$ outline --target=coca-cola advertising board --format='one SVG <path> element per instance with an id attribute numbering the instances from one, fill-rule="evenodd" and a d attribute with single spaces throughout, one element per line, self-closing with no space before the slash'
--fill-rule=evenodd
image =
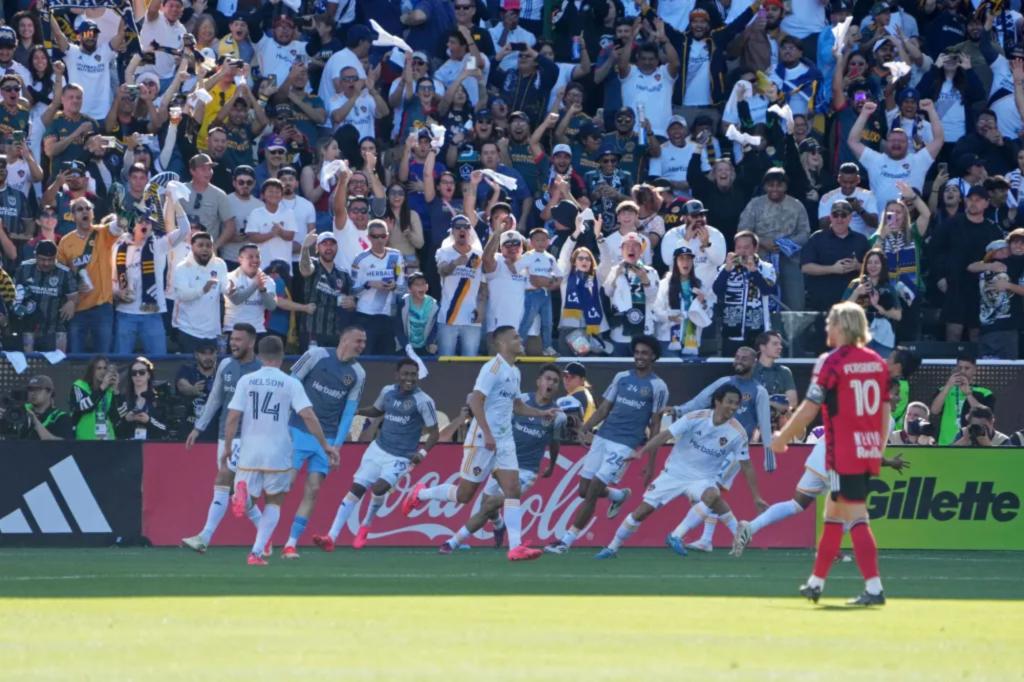
<path id="1" fill-rule="evenodd" d="M 204 524 L 212 493 L 216 470 L 214 445 L 200 444 L 188 451 L 180 444 L 146 444 L 144 451 L 143 494 L 143 533 L 156 545 L 177 545 L 183 537 L 196 534 Z M 429 485 L 457 481 L 462 452 L 460 444 L 435 445 L 427 459 L 399 481 L 372 524 L 368 546 L 434 546 L 448 538 L 476 510 L 480 497 L 465 507 L 452 502 L 428 502 L 406 518 L 400 511 L 400 499 L 411 486 L 421 481 Z M 542 478 L 523 496 L 525 541 L 536 547 L 556 540 L 569 527 L 580 502 L 577 491 L 584 447 L 564 446 L 552 477 Z M 302 544 L 311 544 L 312 535 L 326 533 L 342 498 L 348 490 L 366 444 L 345 444 L 341 454 L 341 465 L 326 478 Z M 810 447 L 800 445 L 778 457 L 779 468 L 771 474 L 763 473 L 761 446 L 751 448 L 762 497 L 770 503 L 791 498 Z M 607 519 L 607 501 L 600 502 L 592 521 L 576 545 L 599 546 L 607 543 L 626 514 L 638 505 L 642 496 L 642 462 L 634 460 L 620 485 L 631 488 L 633 495 L 616 519 Z M 812 547 L 816 536 L 813 509 L 762 530 L 754 539 L 753 547 Z M 653 514 L 627 544 L 638 547 L 663 545 L 666 534 L 678 524 L 690 505 L 681 497 Z M 252 543 L 255 529 L 246 518 L 237 519 L 228 513 L 213 538 L 213 545 L 247 545 Z M 287 497 L 273 541 L 279 545 L 284 542 L 302 494 L 305 472 L 301 472 Z M 725 497 L 740 520 L 753 518 L 757 514 L 742 474 Z M 340 545 L 349 545 L 369 500 L 367 494 L 338 540 Z M 732 537 L 726 529 L 717 529 L 713 539 L 718 547 L 730 546 Z M 477 533 L 470 544 L 490 545 L 489 525 Z M 667 447 L 657 458 L 658 471 L 668 452 Z"/>

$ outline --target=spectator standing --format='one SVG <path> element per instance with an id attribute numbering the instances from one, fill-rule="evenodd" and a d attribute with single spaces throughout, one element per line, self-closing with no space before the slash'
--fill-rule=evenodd
<path id="1" fill-rule="evenodd" d="M 232 182 L 233 192 L 227 195 L 228 201 L 228 209 L 235 226 L 234 234 L 228 240 L 223 240 L 220 248 L 216 250 L 218 254 L 224 261 L 230 272 L 238 267 L 239 253 L 242 244 L 246 242 L 246 232 L 249 218 L 253 211 L 264 206 L 263 202 L 253 196 L 256 178 L 254 169 L 248 165 L 239 165 L 234 168 Z"/>
<path id="2" fill-rule="evenodd" d="M 518 329 L 525 311 L 525 295 L 528 279 L 520 263 L 522 256 L 525 240 L 515 228 L 515 221 L 510 216 L 494 225 L 483 251 L 482 259 L 484 276 L 487 283 L 487 301 L 486 330 L 489 335 L 498 327 L 509 326 Z"/>
<path id="3" fill-rule="evenodd" d="M 273 19 L 271 31 L 263 36 L 255 47 L 255 63 L 262 78 L 272 77 L 277 84 L 284 85 L 293 66 L 296 61 L 306 61 L 306 42 L 296 39 L 297 32 L 294 17 L 290 11 L 278 5 L 275 9 L 279 12 Z"/>
<path id="4" fill-rule="evenodd" d="M 58 246 L 58 259 L 60 263 L 72 269 L 78 279 L 79 294 L 75 314 L 69 325 L 69 346 L 72 353 L 82 353 L 90 349 L 86 339 L 92 338 L 92 352 L 101 354 L 111 352 L 114 319 L 113 312 L 113 247 L 121 233 L 116 221 L 93 225 L 93 205 L 88 199 L 79 198 L 72 201 L 71 206 L 75 229 L 62 237 Z"/>
<path id="5" fill-rule="evenodd" d="M 894 181 L 899 180 L 904 181 L 917 191 L 922 193 L 926 174 L 941 151 L 945 140 L 941 120 L 931 100 L 923 99 L 918 106 L 928 115 L 931 124 L 933 139 L 920 149 L 911 153 L 909 136 L 901 129 L 890 130 L 886 140 L 886 150 L 884 154 L 864 145 L 861 139 L 861 133 L 868 120 L 877 110 L 876 102 L 865 102 L 847 138 L 847 144 L 859 162 L 867 171 L 869 181 L 878 203 L 883 204 L 891 199 L 898 199 L 899 194 Z"/>
<path id="6" fill-rule="evenodd" d="M 771 328 L 769 298 L 774 290 L 776 278 L 775 270 L 770 263 L 758 257 L 758 240 L 756 234 L 740 231 L 734 239 L 735 252 L 726 255 L 724 264 L 720 268 L 713 284 L 715 296 L 722 311 L 722 341 L 720 355 L 728 357 L 735 354 L 740 347 L 753 347 L 756 339 Z"/>
<path id="7" fill-rule="evenodd" d="M 356 305 L 356 300 L 353 294 L 353 282 L 350 275 L 336 264 L 338 244 L 333 232 L 328 231 L 319 234 L 309 233 L 304 240 L 299 261 L 299 272 L 305 280 L 304 301 L 315 306 L 314 312 L 306 317 L 303 338 L 308 339 L 308 343 L 327 348 L 337 346 L 342 330 L 350 326 Z"/>
<path id="8" fill-rule="evenodd" d="M 791 409 L 795 408 L 798 397 L 792 371 L 787 367 L 777 362 L 783 354 L 783 341 L 782 334 L 776 330 L 766 330 L 757 336 L 755 344 L 758 354 L 758 362 L 754 367 L 753 376 L 754 380 L 765 388 L 769 395 L 784 395 Z"/>
<path id="9" fill-rule="evenodd" d="M 902 311 L 900 300 L 892 287 L 885 254 L 878 249 L 871 249 L 864 255 L 860 276 L 850 282 L 844 295 L 844 300 L 852 301 L 863 307 L 870 326 L 871 339 L 869 346 L 883 357 L 888 357 L 894 348 L 896 341 L 894 323 L 901 319 Z"/>
<path id="10" fill-rule="evenodd" d="M 801 268 L 801 255 L 795 247 L 803 248 L 810 235 L 809 222 L 807 212 L 800 201 L 786 194 L 789 179 L 783 169 L 773 168 L 764 173 L 763 180 L 764 195 L 751 199 L 740 216 L 738 230 L 752 232 L 758 238 L 759 254 L 765 257 L 775 269 L 783 303 L 790 310 L 804 310 L 804 280 Z M 780 239 L 788 250 L 783 251 Z"/>
<path id="11" fill-rule="evenodd" d="M 500 70 L 509 70 L 516 67 L 520 52 L 525 51 L 521 48 L 531 48 L 536 45 L 536 35 L 520 25 L 521 7 L 521 0 L 502 0 L 500 10 L 498 23 L 490 29 L 490 37 L 497 52 L 496 61 Z"/>
<path id="12" fill-rule="evenodd" d="M 208 233 L 200 231 L 192 234 L 190 238 L 190 250 L 187 256 L 175 266 L 171 275 L 175 302 L 172 324 L 177 331 L 177 342 L 181 353 L 197 352 L 200 347 L 206 347 L 212 343 L 216 348 L 221 335 L 221 301 L 228 279 L 228 270 L 225 261 L 214 255 L 212 238 Z"/>
<path id="13" fill-rule="evenodd" d="M 866 237 L 850 230 L 852 207 L 848 202 L 841 200 L 833 203 L 830 216 L 830 226 L 815 232 L 807 241 L 800 254 L 802 272 L 808 278 L 806 282 L 806 302 L 802 309 L 827 313 L 832 305 L 844 299 L 843 295 L 852 274 L 860 268 L 869 247 Z"/>
<path id="14" fill-rule="evenodd" d="M 96 354 L 89 362 L 82 377 L 74 382 L 71 389 L 70 404 L 76 440 L 111 440 L 115 439 L 114 426 L 117 420 L 116 404 L 119 399 L 119 378 L 117 370 L 105 356 Z"/>
<path id="15" fill-rule="evenodd" d="M 175 74 L 177 66 L 172 52 L 183 48 L 183 40 L 187 30 L 180 20 L 184 9 L 183 0 L 152 0 L 146 7 L 145 19 L 140 31 L 140 45 L 147 47 L 155 42 L 160 49 L 155 49 L 155 72 L 161 80 L 161 89 L 165 88 Z"/>
<path id="16" fill-rule="evenodd" d="M 535 321 L 539 317 L 543 356 L 558 357 L 558 351 L 554 348 L 553 333 L 553 316 L 551 291 L 559 288 L 562 275 L 555 257 L 548 252 L 550 238 L 546 228 L 538 227 L 530 231 L 529 241 L 530 249 L 523 255 L 518 264 L 521 272 L 527 276 L 523 317 L 519 326 L 519 335 L 525 342 Z"/>
<path id="17" fill-rule="evenodd" d="M 367 233 L 371 245 L 369 249 L 357 255 L 352 262 L 351 271 L 357 300 L 355 322 L 367 332 L 366 352 L 376 355 L 394 355 L 396 348 L 392 317 L 397 297 L 403 295 L 407 291 L 406 276 L 401 253 L 396 249 L 387 247 L 389 234 L 387 225 L 382 219 L 369 221 Z"/>
<path id="18" fill-rule="evenodd" d="M 418 250 L 424 247 L 425 243 L 423 227 L 419 214 L 411 210 L 404 187 L 401 183 L 393 182 L 387 189 L 387 205 L 385 217 L 389 232 L 389 246 L 401 252 L 407 272 L 412 272 L 418 270 L 419 266 Z M 423 174 L 427 174 L 425 165 Z"/>
<path id="19" fill-rule="evenodd" d="M 460 355 L 470 357 L 479 354 L 481 337 L 481 319 L 477 302 L 482 278 L 482 251 L 478 242 L 471 238 L 474 234 L 469 218 L 459 214 L 451 218 L 451 245 L 440 247 L 435 256 L 441 281 L 441 294 L 438 331 L 439 355 L 446 356 Z"/>
<path id="20" fill-rule="evenodd" d="M 1024 316 L 1020 300 L 1013 297 L 1024 294 L 1024 287 L 1018 285 L 1024 273 L 1024 261 L 1019 258 L 1010 259 L 1010 247 L 1006 240 L 1001 239 L 988 243 L 983 262 L 971 264 L 968 269 L 973 273 L 977 273 L 979 294 L 979 355 L 984 358 L 994 358 L 1006 360 L 1019 360 L 1019 331 L 1024 325 Z"/>
<path id="21" fill-rule="evenodd" d="M 246 226 L 246 239 L 250 242 L 258 245 L 262 262 L 270 263 L 276 260 L 284 261 L 291 268 L 292 244 L 298 229 L 294 213 L 283 206 L 282 201 L 284 194 L 283 183 L 276 178 L 269 178 L 262 183 L 261 192 L 261 199 L 264 205 L 253 210 Z"/>
<path id="22" fill-rule="evenodd" d="M 169 251 L 188 236 L 189 224 L 180 208 L 167 194 L 164 211 L 164 226 L 167 231 L 163 236 L 156 236 L 155 231 L 161 220 L 156 215 L 139 215 L 133 228 L 131 239 L 122 239 L 115 248 L 115 266 L 113 292 L 116 303 L 116 320 L 117 336 L 114 352 L 120 356 L 133 353 L 136 343 L 140 339 L 147 354 L 160 356 L 167 354 L 167 340 L 162 317 L 167 310 L 164 285 Z M 175 221 L 176 208 L 179 213 L 178 230 L 170 231 Z"/>
<path id="23" fill-rule="evenodd" d="M 636 66 L 630 64 L 631 50 L 623 49 L 619 51 L 617 69 L 621 88 L 623 105 L 642 115 L 636 116 L 635 132 L 649 124 L 650 132 L 665 137 L 672 112 L 672 94 L 680 69 L 679 55 L 666 36 L 664 22 L 656 17 L 653 22 L 654 32 L 652 37 L 653 43 L 644 44 L 635 50 Z M 639 30 L 640 24 L 636 23 L 634 27 L 634 37 Z"/>
<path id="24" fill-rule="evenodd" d="M 932 415 L 941 415 L 939 422 L 939 434 L 937 440 L 938 445 L 951 445 L 957 438 L 960 430 L 967 422 L 968 416 L 972 410 L 981 407 L 994 409 L 996 401 L 995 395 L 989 389 L 975 385 L 977 370 L 977 361 L 973 354 L 962 353 L 957 356 L 955 369 L 932 400 L 930 407 Z"/>
<path id="25" fill-rule="evenodd" d="M 265 318 L 267 312 L 276 309 L 276 300 L 275 293 L 271 288 L 270 278 L 261 269 L 260 251 L 257 245 L 252 243 L 243 245 L 240 251 L 238 268 L 229 274 L 225 297 L 224 331 L 229 332 L 239 323 L 249 324 L 261 335 L 266 333 Z"/>
<path id="26" fill-rule="evenodd" d="M 875 229 L 879 226 L 879 209 L 874 195 L 870 190 L 860 187 L 860 168 L 855 163 L 847 162 L 840 166 L 837 178 L 839 187 L 822 195 L 818 207 L 818 228 L 828 227 L 831 215 L 831 207 L 836 201 L 843 200 L 847 201 L 853 210 L 850 226 L 852 230 L 869 238 L 875 233 Z"/>
<path id="27" fill-rule="evenodd" d="M 687 246 L 693 257 L 694 274 L 702 283 L 714 283 L 721 265 L 725 262 L 727 248 L 725 239 L 721 231 L 707 224 L 708 211 L 700 200 L 692 199 L 683 204 L 682 213 L 684 224 L 668 230 L 660 243 L 661 261 L 668 266 L 675 261 L 675 251 L 681 246 Z M 714 297 L 709 285 L 705 284 L 708 290 L 703 293 L 713 301 Z"/>
<path id="28" fill-rule="evenodd" d="M 427 294 L 428 284 L 424 274 L 414 271 L 407 278 L 409 291 L 399 299 L 396 307 L 395 324 L 398 347 L 403 350 L 408 344 L 416 354 L 436 355 L 438 351 L 437 337 L 438 323 L 438 301 Z"/>
<path id="29" fill-rule="evenodd" d="M 82 112 L 84 91 L 81 86 L 70 84 L 63 88 L 61 96 L 61 109 L 47 126 L 43 139 L 43 150 L 50 163 L 48 178 L 54 178 L 65 162 L 76 161 L 84 161 L 87 157 L 85 146 L 86 139 L 90 134 L 99 132 L 100 126 L 96 121 Z"/>
<path id="30" fill-rule="evenodd" d="M 702 289 L 702 283 L 695 274 L 694 254 L 688 246 L 680 245 L 674 252 L 671 271 L 660 280 L 653 312 L 655 319 L 658 340 L 664 343 L 668 350 L 680 352 L 684 356 L 698 355 L 703 329 L 711 323 L 709 299 Z"/>
<path id="31" fill-rule="evenodd" d="M 13 313 L 20 319 L 24 352 L 60 350 L 67 352 L 67 322 L 74 316 L 79 293 L 78 280 L 70 268 L 56 262 L 57 245 L 47 239 L 39 242 L 35 248 L 35 258 L 24 261 L 19 265 L 15 275 L 15 294 Z"/>
<path id="32" fill-rule="evenodd" d="M 280 202 L 281 208 L 292 213 L 296 229 L 292 245 L 292 254 L 290 260 L 293 275 L 299 261 L 301 246 L 308 235 L 316 233 L 316 210 L 311 202 L 298 194 L 299 184 L 299 177 L 296 169 L 290 166 L 285 166 L 279 170 L 277 176 L 282 184 L 282 198 Z"/>
<path id="33" fill-rule="evenodd" d="M 98 121 L 106 119 L 114 101 L 113 85 L 117 76 L 117 55 L 124 50 L 124 35 L 118 34 L 99 41 L 99 26 L 90 20 L 82 21 L 77 27 L 78 43 L 70 42 L 59 27 L 55 15 L 50 13 L 51 33 L 55 47 L 65 53 L 64 60 L 67 66 L 67 80 L 90 94 L 82 106 L 82 113 Z"/>
<path id="34" fill-rule="evenodd" d="M 158 397 L 154 384 L 154 365 L 146 357 L 138 357 L 130 364 L 128 385 L 117 408 L 119 419 L 116 430 L 118 439 L 143 441 L 164 440 L 168 434 L 168 426 L 165 421 L 165 411 L 166 407 Z"/>
<path id="35" fill-rule="evenodd" d="M 777 86 L 781 97 L 796 115 L 813 115 L 815 111 L 815 104 L 818 92 L 822 84 L 822 75 L 813 62 L 804 59 L 804 49 L 799 37 L 787 34 L 780 42 L 777 63 L 770 76 L 771 81 Z M 797 0 L 797 2 L 808 2 L 816 5 L 814 0 Z M 821 15 L 820 6 L 817 13 Z"/>
<path id="36" fill-rule="evenodd" d="M 215 379 L 218 345 L 216 340 L 201 340 L 193 350 L 194 363 L 180 365 L 175 381 L 175 387 L 177 394 L 186 406 L 186 423 L 190 430 L 194 428 L 201 415 L 212 390 Z M 216 442 L 217 428 L 212 422 L 197 437 L 198 442 Z"/>
<path id="37" fill-rule="evenodd" d="M 604 282 L 604 290 L 610 301 L 613 314 L 611 325 L 610 339 L 614 345 L 616 356 L 628 356 L 631 338 L 642 334 L 653 335 L 654 329 L 653 309 L 659 285 L 659 278 L 653 268 L 644 264 L 641 259 L 644 247 L 644 240 L 634 232 L 623 236 L 621 246 L 622 260 L 611 269 Z"/>
<path id="38" fill-rule="evenodd" d="M 185 183 L 191 193 L 190 198 L 181 202 L 183 208 L 190 221 L 197 223 L 210 234 L 214 241 L 214 248 L 219 253 L 224 245 L 230 243 L 236 235 L 237 227 L 226 192 L 210 182 L 213 177 L 215 164 L 209 155 L 200 152 L 189 159 L 190 182 Z"/>
<path id="39" fill-rule="evenodd" d="M 559 255 L 559 269 L 563 274 L 561 292 L 562 309 L 559 321 L 560 338 L 559 345 L 560 355 L 586 355 L 599 346 L 599 336 L 610 329 L 604 314 L 601 298 L 602 283 L 597 272 L 597 260 L 592 250 L 579 244 L 585 228 L 600 232 L 601 226 L 598 219 L 592 228 L 585 227 L 582 214 L 573 207 L 564 209 L 559 206 L 554 210 L 556 221 L 574 224 L 574 232 L 563 242 Z"/>
<path id="40" fill-rule="evenodd" d="M 887 260 L 887 268 L 894 287 L 903 304 L 903 314 L 897 326 L 896 338 L 907 340 L 920 338 L 921 308 L 926 290 L 921 268 L 923 258 L 924 240 L 927 234 L 931 213 L 925 202 L 904 183 L 900 183 L 902 201 L 889 201 L 884 208 L 882 222 L 876 232 L 869 237 L 869 246 L 882 250 Z M 911 207 L 916 218 L 911 220 Z"/>

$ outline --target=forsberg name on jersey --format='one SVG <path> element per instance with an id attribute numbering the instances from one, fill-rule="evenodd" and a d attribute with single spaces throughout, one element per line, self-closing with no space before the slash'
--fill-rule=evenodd
<path id="1" fill-rule="evenodd" d="M 848 363 L 843 365 L 843 371 L 845 375 L 856 374 L 870 374 L 882 372 L 883 370 L 881 363 L 875 362 L 864 362 L 862 363 Z"/>

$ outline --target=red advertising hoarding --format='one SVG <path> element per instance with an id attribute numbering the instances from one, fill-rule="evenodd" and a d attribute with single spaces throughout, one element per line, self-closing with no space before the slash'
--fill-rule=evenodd
<path id="1" fill-rule="evenodd" d="M 182 444 L 147 444 L 144 449 L 143 490 L 143 533 L 156 545 L 177 545 L 183 537 L 196 534 L 204 525 L 216 475 L 215 446 L 201 443 L 188 452 Z M 456 482 L 463 449 L 458 445 L 440 445 L 390 493 L 371 529 L 369 545 L 430 546 L 442 543 L 470 517 L 480 498 L 465 507 L 449 502 L 430 502 L 406 518 L 399 509 L 400 499 L 416 481 L 429 484 Z M 584 447 L 565 446 L 553 476 L 539 481 L 524 497 L 524 539 L 537 547 L 555 540 L 568 528 L 581 499 L 576 494 Z M 302 544 L 310 544 L 312 535 L 326 532 L 359 464 L 365 444 L 350 444 L 343 446 L 340 467 L 326 478 Z M 766 475 L 761 468 L 761 447 L 755 447 L 752 454 L 762 495 L 769 503 L 791 498 L 810 447 L 799 445 L 778 458 L 779 470 Z M 814 511 L 810 510 L 761 531 L 751 545 L 755 547 L 812 547 L 815 539 Z M 653 514 L 630 540 L 629 546 L 661 546 L 667 533 L 680 522 L 690 504 L 683 497 Z M 246 518 L 239 519 L 227 513 L 212 542 L 219 545 L 249 545 L 253 540 L 254 528 Z M 607 504 L 601 501 L 591 524 L 577 545 L 598 546 L 608 543 L 623 518 L 607 519 Z M 277 546 L 284 542 L 302 494 L 304 476 L 301 472 L 283 507 L 281 521 L 272 539 Z M 740 520 L 757 515 L 742 474 L 725 497 Z M 620 485 L 633 489 L 633 497 L 626 503 L 622 515 L 637 507 L 642 496 L 641 462 L 633 462 Z M 349 545 L 365 508 L 364 500 L 339 539 L 339 544 Z M 730 546 L 732 537 L 725 528 L 715 531 L 715 546 Z M 487 526 L 478 533 L 471 544 L 489 545 L 492 538 Z M 659 471 L 668 450 L 658 456 Z"/>

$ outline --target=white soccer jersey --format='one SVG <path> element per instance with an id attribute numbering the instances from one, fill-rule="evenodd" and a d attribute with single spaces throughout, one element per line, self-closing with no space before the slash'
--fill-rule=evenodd
<path id="1" fill-rule="evenodd" d="M 736 467 L 739 461 L 749 458 L 746 432 L 740 423 L 734 418 L 720 425 L 713 424 L 713 410 L 705 409 L 688 413 L 671 425 L 670 429 L 675 439 L 675 444 L 666 461 L 664 470 L 678 479 L 716 480 L 724 478 L 723 474 Z"/>
<path id="2" fill-rule="evenodd" d="M 290 412 L 297 412 L 312 406 L 299 380 L 274 367 L 264 367 L 239 379 L 229 406 L 230 410 L 242 412 L 240 435 L 241 443 L 237 469 L 275 472 L 288 471 L 292 465 L 292 445 L 289 428 Z"/>
<path id="3" fill-rule="evenodd" d="M 514 401 L 519 396 L 521 376 L 518 368 L 509 364 L 500 356 L 495 356 L 481 367 L 474 388 L 485 396 L 484 410 L 492 435 L 496 439 L 511 438 Z M 477 431 L 477 423 L 474 417 L 467 433 L 474 435 Z M 466 445 L 475 445 L 468 441 Z"/>

